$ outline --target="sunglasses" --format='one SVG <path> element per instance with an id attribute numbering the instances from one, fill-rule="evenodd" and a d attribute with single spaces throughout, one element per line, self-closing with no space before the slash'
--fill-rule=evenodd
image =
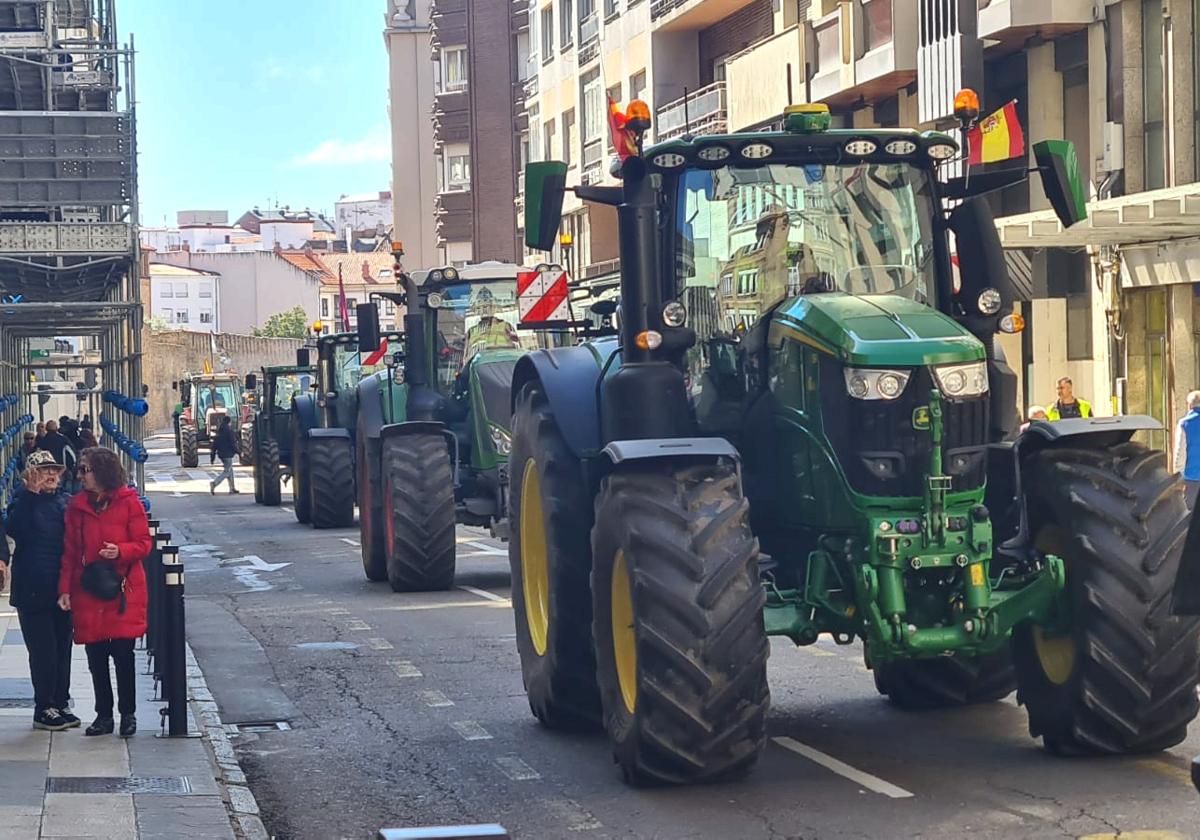
<path id="1" fill-rule="evenodd" d="M 80 475 L 89 474 L 93 472 L 92 468 L 88 466 L 79 466 L 75 472 Z"/>

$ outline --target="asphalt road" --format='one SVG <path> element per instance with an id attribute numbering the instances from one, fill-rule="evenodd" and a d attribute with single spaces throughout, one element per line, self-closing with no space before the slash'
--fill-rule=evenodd
<path id="1" fill-rule="evenodd" d="M 378 827 L 499 822 L 517 838 L 964 838 L 1139 837 L 1200 837 L 1200 798 L 1187 779 L 1190 756 L 1200 753 L 1200 725 L 1184 744 L 1162 755 L 1123 759 L 1058 759 L 1045 754 L 1027 734 L 1025 714 L 1013 701 L 921 715 L 894 710 L 876 693 L 857 646 L 837 647 L 830 642 L 799 649 L 775 639 L 769 669 L 772 692 L 768 747 L 753 774 L 739 783 L 682 789 L 633 790 L 622 784 L 602 736 L 555 735 L 540 728 L 528 712 L 514 641 L 505 548 L 476 529 L 460 529 L 457 589 L 440 594 L 400 595 L 364 579 L 355 530 L 316 531 L 296 523 L 285 491 L 283 508 L 256 507 L 248 470 L 239 469 L 241 495 L 209 497 L 204 470 L 181 471 L 170 449 L 152 455 L 147 482 L 156 517 L 165 521 L 186 562 L 189 637 L 227 724 L 249 725 L 235 743 L 267 826 L 278 838 L 369 838 Z"/>

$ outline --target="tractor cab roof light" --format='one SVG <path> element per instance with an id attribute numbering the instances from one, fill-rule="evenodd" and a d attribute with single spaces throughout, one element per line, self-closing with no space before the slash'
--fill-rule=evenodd
<path id="1" fill-rule="evenodd" d="M 774 153 L 774 149 L 768 144 L 763 142 L 753 142 L 745 145 L 740 149 L 740 154 L 744 159 L 751 160 L 762 160 L 768 158 Z"/>

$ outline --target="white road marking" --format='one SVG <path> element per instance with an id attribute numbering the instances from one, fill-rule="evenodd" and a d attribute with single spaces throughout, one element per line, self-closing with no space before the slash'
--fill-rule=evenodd
<path id="1" fill-rule="evenodd" d="M 186 470 L 185 473 L 191 481 L 204 481 L 211 482 L 211 477 L 209 473 L 197 470 Z"/>
<path id="2" fill-rule="evenodd" d="M 810 645 L 806 646 L 802 646 L 800 649 L 814 656 L 827 657 L 835 657 L 838 655 L 831 651 L 822 650 L 814 645 Z"/>
<path id="3" fill-rule="evenodd" d="M 422 692 L 421 696 L 423 701 L 428 707 L 434 708 L 453 707 L 455 704 L 441 692 L 436 690 Z"/>
<path id="4" fill-rule="evenodd" d="M 283 512 L 290 514 L 294 513 L 293 509 L 289 507 L 284 506 L 280 506 L 278 509 Z"/>
<path id="5" fill-rule="evenodd" d="M 551 801 L 546 803 L 547 809 L 553 812 L 565 824 L 568 831 L 575 832 L 590 831 L 603 828 L 603 824 L 591 813 L 574 801 L 569 799 L 558 801 Z"/>
<path id="6" fill-rule="evenodd" d="M 272 585 L 260 579 L 255 569 L 247 566 L 239 566 L 232 570 L 234 577 L 251 591 L 257 592 L 268 591 L 272 589 Z"/>
<path id="7" fill-rule="evenodd" d="M 388 664 L 398 678 L 419 678 L 423 676 L 422 672 L 417 669 L 410 661 L 391 661 Z"/>
<path id="8" fill-rule="evenodd" d="M 230 565 L 244 563 L 252 567 L 257 571 L 268 572 L 277 571 L 290 565 L 290 562 L 276 563 L 267 563 L 260 557 L 256 555 L 248 555 L 238 558 L 233 558 L 223 561 L 223 565 Z"/>
<path id="9" fill-rule="evenodd" d="M 366 622 L 359 619 L 354 619 L 346 624 L 347 629 L 360 632 L 365 631 L 370 631 L 371 627 Z"/>
<path id="10" fill-rule="evenodd" d="M 483 553 L 498 556 L 508 556 L 508 549 L 501 549 L 476 541 L 469 541 L 461 543 L 476 549 Z"/>
<path id="11" fill-rule="evenodd" d="M 867 789 L 894 799 L 911 798 L 914 794 L 875 776 L 855 768 L 814 748 L 786 736 L 779 736 L 772 739 L 777 744 L 808 759 L 845 778 Z"/>
<path id="12" fill-rule="evenodd" d="M 459 552 L 455 555 L 459 560 L 483 557 L 491 557 L 496 556 L 495 553 L 482 551 L 470 551 L 468 552 Z"/>
<path id="13" fill-rule="evenodd" d="M 495 762 L 503 773 L 510 779 L 515 781 L 534 780 L 541 778 L 539 773 L 519 758 L 514 756 L 498 757 Z"/>
<path id="14" fill-rule="evenodd" d="M 466 720 L 468 721 L 459 721 L 451 723 L 451 727 L 466 741 L 490 740 L 493 736 L 489 733 L 478 723 L 474 721 Z"/>
<path id="15" fill-rule="evenodd" d="M 488 591 L 467 585 L 461 585 L 457 588 L 491 601 L 509 603 L 510 599 L 504 597 Z"/>
<path id="16" fill-rule="evenodd" d="M 376 609 L 391 611 L 419 611 L 441 609 L 471 607 L 508 608 L 509 602 L 495 602 L 488 601 L 453 602 L 429 604 L 414 604 L 397 606 L 381 607 Z"/>
<path id="17" fill-rule="evenodd" d="M 389 650 L 394 649 L 393 645 L 385 639 L 381 638 L 369 638 L 367 642 L 368 647 L 373 650 Z"/>
<path id="18" fill-rule="evenodd" d="M 353 539 L 342 537 L 344 538 L 340 538 L 342 542 L 355 547 L 360 547 L 361 543 L 358 541 Z"/>

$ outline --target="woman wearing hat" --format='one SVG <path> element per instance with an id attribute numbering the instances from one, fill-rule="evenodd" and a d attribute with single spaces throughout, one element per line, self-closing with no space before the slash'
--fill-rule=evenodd
<path id="1" fill-rule="evenodd" d="M 12 560 L 11 604 L 16 609 L 28 657 L 34 692 L 34 728 L 55 731 L 79 726 L 81 721 L 67 710 L 70 682 L 72 627 L 71 614 L 58 607 L 58 589 L 65 530 L 64 520 L 69 498 L 60 488 L 64 469 L 49 452 L 35 451 L 28 455 L 21 488 L 9 506 L 6 530 L 16 544 Z"/>

